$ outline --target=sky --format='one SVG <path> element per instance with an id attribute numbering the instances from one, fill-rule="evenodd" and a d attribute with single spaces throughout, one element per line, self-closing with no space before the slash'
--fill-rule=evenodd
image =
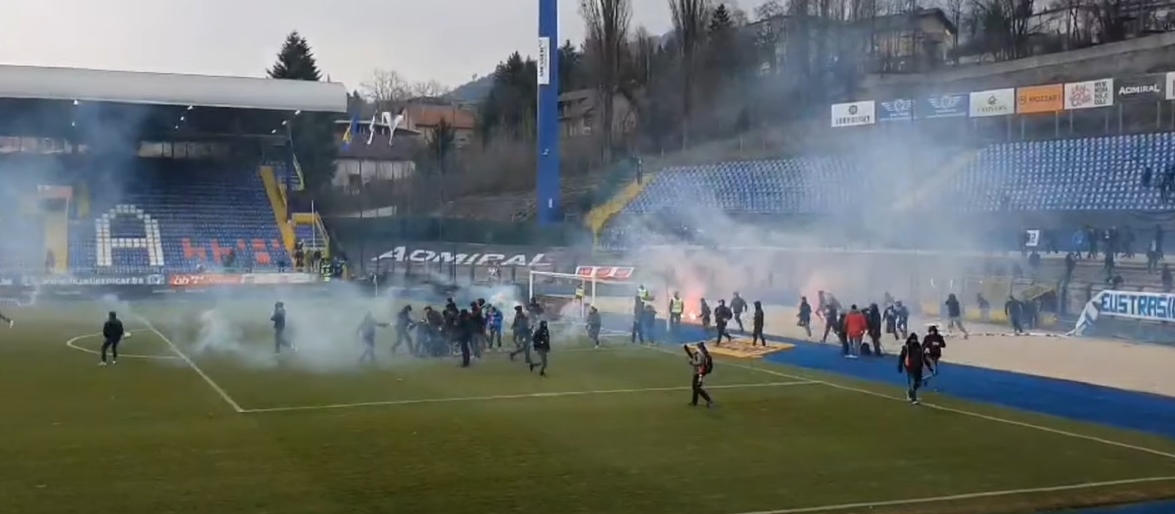
<path id="1" fill-rule="evenodd" d="M 252 76 L 262 76 L 272 62 L 287 32 L 299 30 L 315 50 L 319 65 L 330 78 L 354 91 L 377 68 L 394 70 L 414 81 L 436 80 L 452 88 L 489 72 L 513 50 L 533 55 L 537 46 L 537 0 L 352 0 L 345 2 L 312 0 L 16 0 L 0 8 L 0 64 L 72 67 L 137 71 Z M 633 0 L 633 27 L 644 26 L 656 34 L 667 32 L 671 26 L 667 0 Z M 583 41 L 583 24 L 578 15 L 578 0 L 559 0 L 561 40 Z"/>

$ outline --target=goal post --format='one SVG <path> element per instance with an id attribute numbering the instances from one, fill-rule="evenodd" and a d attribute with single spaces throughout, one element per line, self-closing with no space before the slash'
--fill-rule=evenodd
<path id="1" fill-rule="evenodd" d="M 619 296 L 630 297 L 637 292 L 637 284 L 628 281 L 602 278 L 589 274 L 550 272 L 531 269 L 528 274 L 528 300 L 535 299 L 555 307 L 561 312 L 569 305 L 577 301 L 576 289 L 583 289 L 583 300 L 578 305 L 575 311 L 579 317 L 585 317 L 588 306 L 597 305 L 601 296 Z M 628 287 L 631 291 L 619 294 L 623 289 Z M 549 294 L 540 291 L 555 291 Z"/>

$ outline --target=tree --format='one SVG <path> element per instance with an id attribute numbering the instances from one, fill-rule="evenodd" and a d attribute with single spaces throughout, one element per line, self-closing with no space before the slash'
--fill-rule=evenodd
<path id="1" fill-rule="evenodd" d="M 294 157 L 300 166 L 305 188 L 314 191 L 330 183 L 335 171 L 334 163 L 338 153 L 334 139 L 334 116 L 329 113 L 297 112 L 293 119 L 285 120 Z M 277 56 L 276 63 L 267 71 L 269 78 L 290 80 L 319 81 L 322 75 L 310 46 L 306 40 L 296 30 L 288 35 Z"/>
<path id="2" fill-rule="evenodd" d="M 383 69 L 375 69 L 367 80 L 360 84 L 361 91 L 367 100 L 375 105 L 378 111 L 394 111 L 398 105 L 413 96 L 413 84 L 399 73 L 393 70 Z"/>
<path id="3" fill-rule="evenodd" d="M 455 131 L 446 119 L 442 119 L 434 130 L 428 142 L 429 153 L 440 171 L 444 172 L 446 160 L 451 154 L 455 146 Z"/>
<path id="4" fill-rule="evenodd" d="M 585 87 L 584 53 L 567 39 L 559 49 L 559 63 L 560 93 L 578 90 Z"/>
<path id="5" fill-rule="evenodd" d="M 780 0 L 767 0 L 755 8 L 754 11 L 756 21 L 762 21 L 782 16 L 787 12 Z"/>
<path id="6" fill-rule="evenodd" d="M 603 161 L 607 163 L 611 162 L 614 143 L 615 98 L 620 89 L 623 69 L 627 55 L 628 37 L 632 14 L 631 7 L 631 0 L 580 0 L 580 13 L 584 20 L 587 32 L 585 46 L 588 52 L 591 65 L 593 81 L 597 92 L 597 103 L 601 110 L 601 140 Z"/>
<path id="7" fill-rule="evenodd" d="M 710 20 L 713 10 L 710 0 L 668 0 L 674 29 L 674 40 L 677 46 L 678 54 L 682 74 L 681 91 L 682 118 L 681 123 L 681 142 L 683 147 L 689 146 L 690 126 L 692 119 L 696 81 L 700 70 L 699 55 L 705 43 Z"/>
<path id="8" fill-rule="evenodd" d="M 277 61 L 267 72 L 270 78 L 312 81 L 321 81 L 321 74 L 312 51 L 306 39 L 294 30 L 287 37 L 278 54 Z"/>

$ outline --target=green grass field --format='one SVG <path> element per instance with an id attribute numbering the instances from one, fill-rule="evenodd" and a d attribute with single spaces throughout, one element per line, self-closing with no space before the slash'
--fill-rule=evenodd
<path id="1" fill-rule="evenodd" d="M 898 389 L 765 364 L 720 361 L 710 383 L 718 408 L 688 408 L 688 369 L 679 351 L 642 348 L 589 349 L 569 343 L 553 351 L 550 377 L 544 379 L 494 353 L 466 370 L 447 360 L 386 362 L 376 367 L 341 366 L 312 371 L 292 360 L 242 365 L 239 358 L 211 355 L 193 346 L 197 305 L 136 307 L 151 326 L 127 314 L 127 326 L 134 332 L 117 367 L 100 368 L 93 353 L 104 309 L 98 305 L 61 310 L 13 309 L 17 327 L 0 331 L 0 512 L 30 514 L 93 511 L 125 514 L 196 513 L 598 513 L 691 514 L 862 512 L 889 514 L 1013 513 L 1175 496 L 1175 441 L 940 398 L 920 408 L 901 403 Z M 262 321 L 242 329 L 260 355 L 270 346 L 269 335 Z M 335 344 L 343 363 L 357 358 L 359 348 L 344 332 Z"/>

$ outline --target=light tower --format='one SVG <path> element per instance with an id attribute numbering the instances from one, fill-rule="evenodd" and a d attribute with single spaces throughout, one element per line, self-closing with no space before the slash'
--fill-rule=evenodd
<path id="1" fill-rule="evenodd" d="M 558 0 L 538 0 L 539 4 L 537 73 L 538 77 L 537 128 L 537 216 L 540 224 L 547 225 L 563 221 L 560 206 L 560 138 L 558 108 L 559 84 L 559 65 Z"/>

